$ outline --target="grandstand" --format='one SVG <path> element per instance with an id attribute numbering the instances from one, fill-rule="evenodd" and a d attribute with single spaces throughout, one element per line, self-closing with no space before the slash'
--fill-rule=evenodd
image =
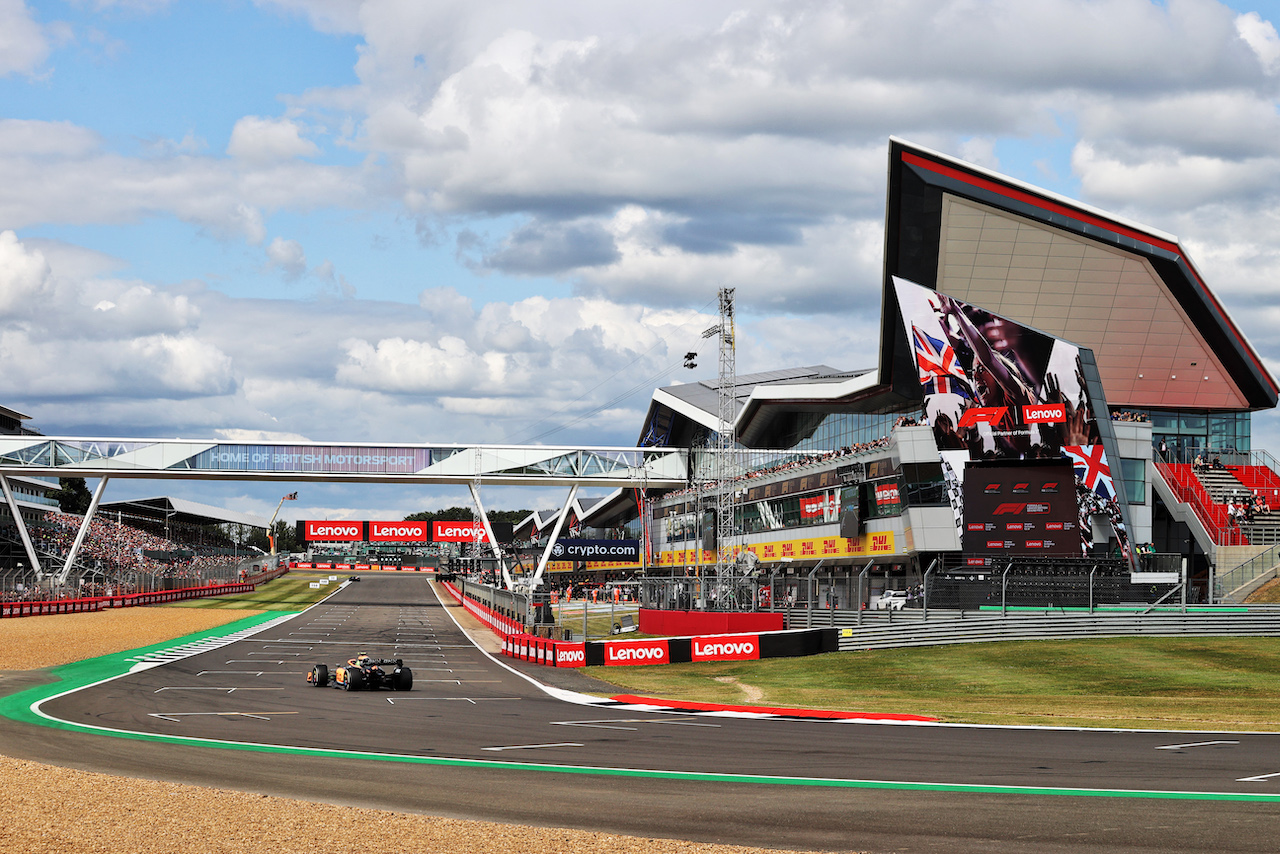
<path id="1" fill-rule="evenodd" d="M 56 478 L 11 475 L 4 478 L 8 498 L 0 510 L 0 600 L 9 601 L 125 594 L 236 579 L 247 533 L 266 530 L 267 520 L 182 499 L 163 497 L 101 504 L 69 569 L 65 564 L 85 517 L 60 512 L 54 493 L 60 488 Z M 30 417 L 0 406 L 0 433 L 40 436 L 24 424 Z M 23 540 L 24 531 L 15 524 L 12 513 L 14 507 L 20 512 L 31 548 Z M 30 565 L 33 552 L 45 573 Z"/>
<path id="2" fill-rule="evenodd" d="M 1110 497 L 1081 519 L 1082 555 L 1099 562 L 1123 554 L 1134 558 L 1128 569 L 1189 565 L 1192 598 L 1239 596 L 1275 568 L 1260 552 L 1280 541 L 1280 466 L 1268 453 L 1251 450 L 1250 413 L 1277 405 L 1277 385 L 1203 279 L 1177 238 L 959 160 L 895 139 L 890 142 L 880 357 L 878 367 L 847 371 L 822 364 L 737 376 L 735 433 L 740 442 L 739 477 L 726 485 L 740 500 L 733 526 L 742 547 L 758 555 L 763 576 L 801 578 L 815 571 L 833 591 L 868 569 L 862 602 L 873 602 L 884 589 L 916 589 L 932 566 L 936 573 L 962 559 L 956 485 L 948 480 L 949 428 L 923 426 L 921 338 L 914 349 L 903 326 L 902 282 L 929 289 L 933 306 L 969 305 L 997 362 L 1035 363 L 1033 339 L 1079 346 L 1078 402 L 1092 405 Z M 689 488 L 650 496 L 643 513 L 634 498 L 617 494 L 579 517 L 588 537 L 614 529 L 649 534 L 651 575 L 696 576 L 717 560 L 706 515 L 715 504 L 707 453 L 719 423 L 717 378 L 655 390 L 638 438 L 643 445 L 689 449 L 695 456 Z M 961 396 L 976 380 L 956 369 Z M 955 359 L 962 366 L 974 356 L 957 343 Z M 1254 558 L 1247 582 L 1234 568 Z M 1051 386 L 1024 400 L 1044 404 Z M 1125 582 L 1115 595 L 1137 595 Z M 1039 428 L 1013 424 L 1034 437 Z M 1197 455 L 1207 464 L 1192 471 Z"/>

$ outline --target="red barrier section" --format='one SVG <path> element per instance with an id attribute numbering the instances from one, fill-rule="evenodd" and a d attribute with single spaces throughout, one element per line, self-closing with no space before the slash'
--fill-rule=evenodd
<path id="1" fill-rule="evenodd" d="M 110 597 L 23 602 L 0 602 L 0 618 L 71 613 L 93 611 L 111 608 L 138 606 L 237 593 L 252 592 L 257 585 L 252 582 L 237 583 L 132 594 Z"/>
<path id="2" fill-rule="evenodd" d="M 784 629 L 783 613 L 757 612 L 719 612 L 679 611 L 640 609 L 639 614 L 639 631 L 643 634 L 682 636 L 780 631 Z"/>
<path id="3" fill-rule="evenodd" d="M 732 636 L 696 637 L 691 639 L 691 656 L 694 661 L 758 660 L 760 656 L 760 644 L 758 635 L 734 635 Z"/>

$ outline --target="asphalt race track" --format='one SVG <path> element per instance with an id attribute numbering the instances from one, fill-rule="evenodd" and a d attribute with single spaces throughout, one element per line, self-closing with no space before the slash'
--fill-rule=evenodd
<path id="1" fill-rule="evenodd" d="M 78 725 L 159 736 L 162 740 L 115 737 L 0 720 L 0 750 L 9 755 L 109 772 L 442 815 L 728 843 L 835 850 L 912 851 L 1275 851 L 1280 805 L 1280 735 L 1123 732 L 896 725 L 680 714 L 570 703 L 551 695 L 472 645 L 422 576 L 374 575 L 349 585 L 310 610 L 247 637 L 44 701 L 39 713 Z M 414 671 L 413 691 L 346 691 L 308 686 L 304 674 L 315 662 L 334 666 L 359 652 L 403 661 Z M 525 666 L 567 687 L 589 685 L 586 676 Z"/>

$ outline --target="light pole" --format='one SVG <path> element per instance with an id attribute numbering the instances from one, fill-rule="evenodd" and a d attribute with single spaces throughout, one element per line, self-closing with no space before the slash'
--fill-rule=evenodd
<path id="1" fill-rule="evenodd" d="M 275 556 L 277 552 L 276 549 L 276 541 L 274 531 L 274 524 L 282 505 L 285 500 L 297 500 L 299 493 L 295 491 L 282 497 L 278 503 L 277 507 L 271 518 L 267 531 L 270 547 L 270 555 Z"/>

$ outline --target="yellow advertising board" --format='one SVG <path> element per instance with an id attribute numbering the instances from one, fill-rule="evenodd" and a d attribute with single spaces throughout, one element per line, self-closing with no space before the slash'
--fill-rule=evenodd
<path id="1" fill-rule="evenodd" d="M 786 557 L 803 560 L 873 557 L 897 554 L 894 533 L 890 531 L 865 533 L 856 539 L 836 536 L 766 542 L 746 546 L 745 550 L 753 552 L 765 563 L 774 562 Z M 718 559 L 715 550 L 702 550 L 701 559 L 696 549 L 660 552 L 652 565 L 662 567 L 714 565 Z M 585 569 L 639 570 L 639 563 L 587 561 Z M 547 563 L 547 572 L 572 572 L 577 564 L 568 561 Z"/>
<path id="2" fill-rule="evenodd" d="M 867 557 L 896 554 L 895 539 L 892 531 L 866 533 L 857 538 L 847 538 L 836 536 L 757 543 L 744 547 L 757 555 L 762 562 L 775 562 L 785 557 L 801 560 Z M 655 562 L 656 566 L 689 566 L 699 564 L 716 564 L 717 554 L 712 550 L 703 550 L 700 561 L 697 549 L 660 552 Z"/>

